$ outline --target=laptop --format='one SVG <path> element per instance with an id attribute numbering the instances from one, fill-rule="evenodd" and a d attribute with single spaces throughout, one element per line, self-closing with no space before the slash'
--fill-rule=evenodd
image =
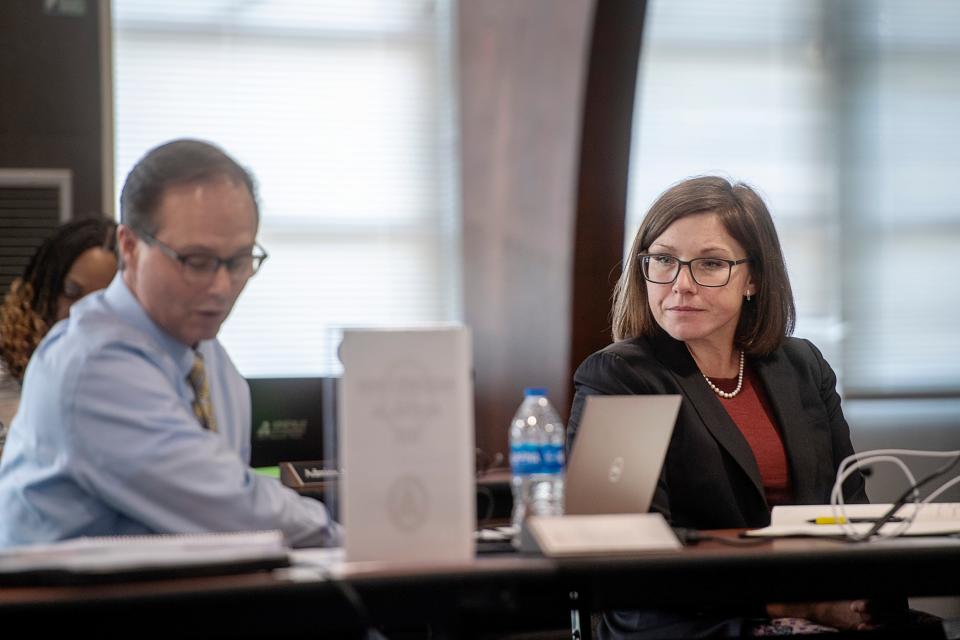
<path id="1" fill-rule="evenodd" d="M 251 467 L 271 467 L 286 461 L 326 461 L 335 465 L 336 446 L 332 439 L 336 436 L 332 419 L 335 394 L 332 390 L 335 380 L 331 378 L 315 377 L 298 378 L 248 378 L 251 401 Z"/>
<path id="2" fill-rule="evenodd" d="M 681 402 L 680 395 L 629 395 L 625 396 L 593 395 L 588 397 L 567 466 L 565 482 L 565 514 L 579 515 L 596 514 L 646 513 L 649 509 L 669 444 Z"/>

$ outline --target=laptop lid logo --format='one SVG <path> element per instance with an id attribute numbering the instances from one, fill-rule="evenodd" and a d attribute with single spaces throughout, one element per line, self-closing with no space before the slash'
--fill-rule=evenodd
<path id="1" fill-rule="evenodd" d="M 611 484 L 618 483 L 622 477 L 626 460 L 621 456 L 617 456 L 612 462 L 608 474 L 608 479 Z"/>

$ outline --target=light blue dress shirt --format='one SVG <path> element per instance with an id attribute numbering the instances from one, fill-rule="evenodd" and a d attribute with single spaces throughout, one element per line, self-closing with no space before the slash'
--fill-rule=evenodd
<path id="1" fill-rule="evenodd" d="M 216 339 L 197 346 L 204 358 L 218 432 L 203 430 L 190 407 L 195 394 L 186 379 L 194 360 L 193 350 L 165 333 L 149 317 L 124 283 L 121 271 L 106 290 L 88 296 L 73 306 L 69 318 L 53 327 L 33 355 L 25 374 L 19 410 L 12 424 L 0 465 L 0 547 L 53 541 L 81 536 L 210 532 L 280 529 L 293 546 L 337 544 L 341 533 L 320 501 L 302 497 L 273 479 L 256 474 L 249 468 L 251 416 L 248 386 Z"/>

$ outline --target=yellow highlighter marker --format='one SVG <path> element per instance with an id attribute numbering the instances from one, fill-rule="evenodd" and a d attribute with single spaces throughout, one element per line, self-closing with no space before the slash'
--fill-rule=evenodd
<path id="1" fill-rule="evenodd" d="M 818 517 L 808 521 L 809 523 L 819 525 L 826 525 L 845 524 L 848 520 L 842 516 L 838 518 L 830 517 Z"/>
<path id="2" fill-rule="evenodd" d="M 822 525 L 833 525 L 851 523 L 875 523 L 880 519 L 876 518 L 856 518 L 856 517 L 848 519 L 842 516 L 837 518 L 831 517 L 819 517 L 806 521 L 811 524 Z M 888 522 L 901 522 L 903 518 L 897 517 L 893 517 L 888 520 Z"/>

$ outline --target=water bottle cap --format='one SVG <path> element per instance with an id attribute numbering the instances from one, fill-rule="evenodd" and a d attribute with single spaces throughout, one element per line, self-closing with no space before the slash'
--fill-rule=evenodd
<path id="1" fill-rule="evenodd" d="M 541 387 L 528 387 L 524 389 L 524 396 L 547 396 L 547 388 Z"/>

